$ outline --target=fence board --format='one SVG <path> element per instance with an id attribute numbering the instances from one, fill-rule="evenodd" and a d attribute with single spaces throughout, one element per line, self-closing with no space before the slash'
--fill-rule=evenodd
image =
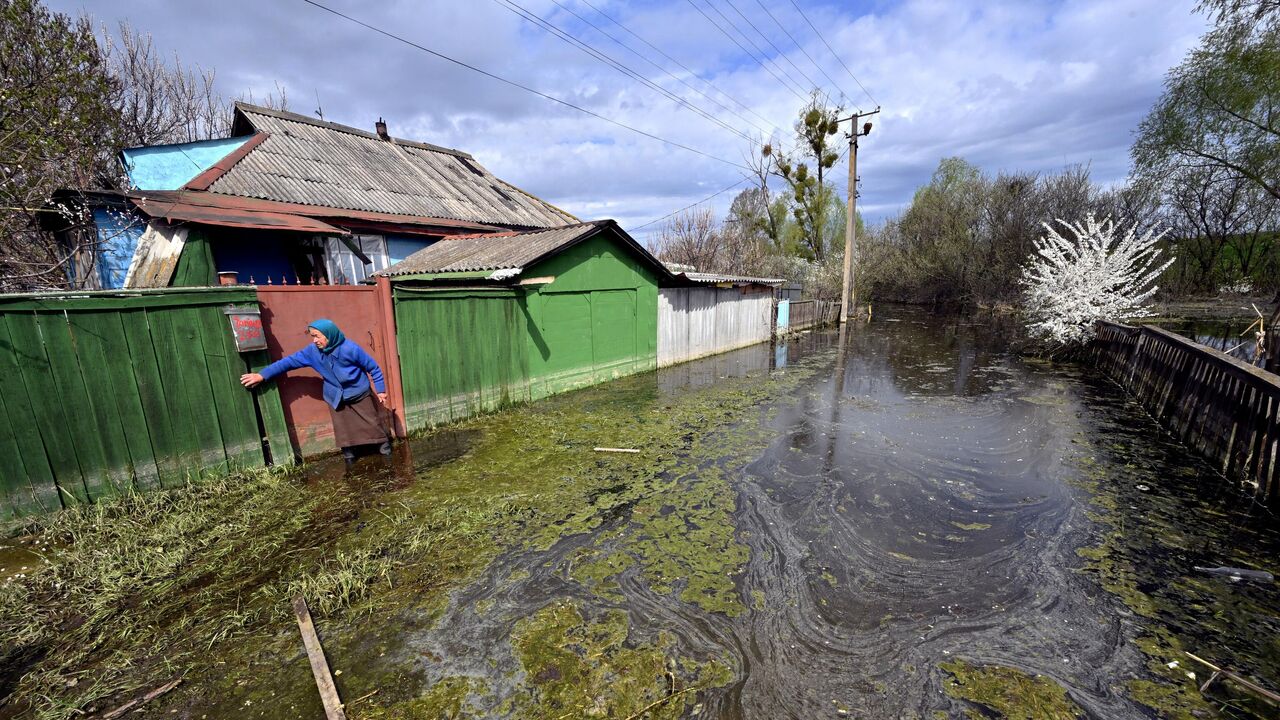
<path id="1" fill-rule="evenodd" d="M 1138 328 L 1101 322 L 1089 352 L 1095 365 L 1143 404 L 1162 425 L 1203 455 L 1229 479 L 1252 487 L 1256 498 L 1280 507 L 1280 472 L 1276 460 L 1278 436 L 1277 412 L 1280 408 L 1280 377 L 1246 364 L 1237 359 L 1154 326 Z"/>
<path id="2" fill-rule="evenodd" d="M 116 366 L 126 357 L 108 358 L 105 353 L 103 337 L 110 331 L 101 314 L 92 312 L 66 314 L 68 330 L 75 349 L 74 358 L 77 362 L 86 392 L 86 400 L 103 453 L 102 478 L 111 485 L 108 493 L 115 494 L 133 487 L 133 474 L 129 448 L 119 412 L 120 401 L 125 389 L 113 386 L 108 368 Z"/>
<path id="3" fill-rule="evenodd" d="M 40 439 L 35 412 L 23 378 L 14 344 L 9 335 L 8 323 L 0 317 L 0 411 L 6 416 L 6 424 L 13 437 L 15 453 L 11 470 L 21 470 L 22 474 L 13 476 L 6 484 L 8 491 L 22 493 L 21 497 L 30 497 L 29 503 L 16 499 L 10 507 L 27 512 L 52 511 L 62 507 L 52 468 L 47 459 L 44 446 Z"/>
<path id="4" fill-rule="evenodd" d="M 22 377 L 32 398 L 32 405 L 40 438 L 47 450 L 57 485 L 61 491 L 63 505 L 69 499 L 83 502 L 89 499 L 75 447 L 76 440 L 69 425 L 69 397 L 63 398 L 58 390 L 49 356 L 42 338 L 37 315 L 24 316 L 10 316 L 6 318 L 20 360 L 25 359 L 21 366 Z"/>
<path id="5" fill-rule="evenodd" d="M 271 463 L 277 465 L 293 465 L 296 459 L 290 439 L 288 426 L 284 412 L 281 394 L 276 383 L 263 383 L 253 390 L 251 395 L 261 423 L 260 431 L 267 442 Z M 267 351 L 257 351 L 243 354 L 245 361 L 251 372 L 259 372 L 271 362 Z"/>
<path id="6" fill-rule="evenodd" d="M 179 350 L 178 346 L 187 343 L 177 334 L 172 313 L 158 310 L 147 314 L 156 360 L 169 409 L 175 446 L 174 456 L 180 483 L 199 476 L 198 470 L 201 464 L 201 435 L 208 437 L 207 430 L 197 427 L 201 418 L 207 422 L 207 413 L 196 416 L 192 403 L 192 393 L 198 389 L 190 386 L 190 374 L 181 367 L 187 363 L 175 356 L 180 352 L 190 354 L 190 346 Z"/>
<path id="7" fill-rule="evenodd" d="M 89 500 L 113 494 L 117 491 L 110 479 L 111 468 L 106 450 L 106 443 L 99 430 L 93 410 L 93 402 L 84 378 L 72 339 L 70 326 L 65 313 L 43 313 L 36 316 L 49 358 L 58 392 L 58 402 L 68 407 L 67 419 Z M 92 471 L 101 468 L 101 473 Z"/>
<path id="8" fill-rule="evenodd" d="M 182 440 L 178 437 L 155 352 L 150 319 L 145 311 L 120 314 L 121 322 L 132 368 L 132 374 L 145 421 L 146 434 L 152 449 L 157 476 L 157 484 L 170 487 L 178 485 L 185 480 L 180 459 L 183 449 Z"/>
<path id="9" fill-rule="evenodd" d="M 118 313 L 100 313 L 102 333 L 102 351 L 108 384 L 115 396 L 115 405 L 131 463 L 134 488 L 141 490 L 151 489 L 160 486 L 160 476 L 136 373 L 140 362 L 131 351 L 123 316 Z"/>
<path id="10" fill-rule="evenodd" d="M 35 503 L 14 435 L 8 417 L 0 417 L 0 517 L 25 515 L 31 512 Z M 0 412 L 3 412 L 3 402 L 0 398 Z"/>
<path id="11" fill-rule="evenodd" d="M 172 349 L 176 356 L 178 374 L 186 391 L 186 403 L 190 410 L 185 416 L 191 419 L 195 427 L 199 454 L 198 469 L 200 476 L 220 475 L 228 471 L 227 452 L 222 435 L 219 417 L 210 381 L 210 373 L 199 327 L 203 319 L 199 310 L 192 308 L 182 308 L 163 312 L 170 317 L 177 343 Z"/>
<path id="12" fill-rule="evenodd" d="M 229 324 L 224 315 L 221 326 L 216 322 L 196 322 L 193 326 L 198 335 L 204 358 L 203 366 L 207 373 L 210 390 L 209 401 L 215 412 L 227 466 L 234 471 L 253 466 L 253 456 L 257 456 L 260 465 L 262 449 L 258 436 L 256 419 L 249 414 L 251 403 L 245 403 L 247 392 L 239 383 L 238 379 L 242 372 L 236 372 L 232 364 L 242 369 L 243 363 L 234 349 L 234 343 L 228 331 Z M 228 357 L 228 344 L 231 351 L 236 357 Z"/>
<path id="13" fill-rule="evenodd" d="M 238 386 L 244 368 L 222 309 L 226 304 L 253 300 L 253 291 L 209 289 L 198 292 L 120 294 L 116 292 L 29 296 L 0 296 L 0 393 L 0 520 L 96 499 L 134 487 L 141 489 L 178 484 L 195 475 L 263 465 L 265 461 L 258 422 L 260 412 L 274 442 L 289 448 L 277 394 L 251 395 Z M 293 461 L 286 450 L 281 459 Z"/>

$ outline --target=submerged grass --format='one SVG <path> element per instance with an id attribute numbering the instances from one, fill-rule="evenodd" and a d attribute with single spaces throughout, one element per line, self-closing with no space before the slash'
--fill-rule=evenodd
<path id="1" fill-rule="evenodd" d="M 1251 522 L 1221 478 L 1197 463 L 1185 465 L 1173 474 L 1159 471 L 1126 443 L 1096 444 L 1080 436 L 1077 485 L 1088 491 L 1092 510 L 1088 515 L 1103 529 L 1097 544 L 1077 551 L 1086 562 L 1083 570 L 1096 575 L 1101 586 L 1121 601 L 1133 614 L 1131 625 L 1134 646 L 1144 655 L 1149 676 L 1127 681 L 1128 696 L 1170 720 L 1193 720 L 1209 717 L 1250 718 L 1273 717 L 1276 709 L 1222 681 L 1204 696 L 1198 688 L 1208 675 L 1185 655 L 1185 649 L 1256 678 L 1263 686 L 1273 685 L 1280 656 L 1280 643 L 1273 642 L 1280 623 L 1274 609 L 1273 591 L 1196 575 L 1194 565 L 1233 565 L 1269 568 L 1268 543 L 1248 528 Z M 1228 491 L 1216 499 L 1200 499 L 1196 495 L 1215 485 Z"/>
<path id="2" fill-rule="evenodd" d="M 944 682 L 944 690 L 950 696 L 983 706 L 1005 720 L 1076 720 L 1083 717 L 1083 711 L 1068 698 L 1065 690 L 1052 680 L 1039 675 L 1033 676 L 1015 669 L 999 666 L 980 666 L 958 660 L 940 664 L 948 674 Z M 978 720 L 987 715 L 971 708 L 965 711 L 969 717 Z"/>
<path id="3" fill-rule="evenodd" d="M 41 717 L 59 717 L 96 707 L 97 702 L 137 686 L 140 678 L 165 679 L 181 674 L 185 658 L 276 611 L 268 604 L 256 602 L 258 593 L 275 579 L 273 556 L 293 549 L 293 537 L 305 524 L 307 515 L 286 510 L 306 505 L 293 478 L 283 473 L 259 472 L 245 476 L 216 480 L 179 490 L 125 496 L 63 512 L 40 521 L 37 529 L 57 548 L 47 565 L 21 582 L 11 581 L 0 587 L 0 635 L 7 639 L 0 674 L 10 677 L 10 709 L 16 700 Z"/>
<path id="4" fill-rule="evenodd" d="M 0 586 L 0 716 L 52 718 L 105 710 L 178 676 L 188 681 L 163 700 L 192 713 L 230 698 L 264 717 L 297 716 L 284 700 L 272 703 L 280 684 L 263 680 L 254 663 L 289 661 L 298 648 L 288 599 L 305 594 L 316 618 L 326 620 L 326 648 L 360 634 L 400 637 L 392 623 L 400 610 L 440 612 L 450 592 L 474 578 L 504 549 L 547 549 L 564 537 L 610 527 L 613 543 L 582 556 L 575 577 L 606 595 L 616 591 L 615 575 L 635 569 L 657 593 L 672 593 L 709 611 L 733 614 L 745 610 L 733 579 L 747 558 L 730 522 L 735 497 L 717 460 L 756 441 L 757 428 L 738 428 L 745 410 L 782 397 L 820 363 L 820 359 L 771 378 L 750 377 L 664 397 L 648 375 L 467 421 L 459 426 L 476 437 L 461 458 L 400 477 L 390 468 L 367 483 L 350 479 L 305 483 L 299 473 L 257 472 L 149 494 L 129 495 L 44 518 L 35 529 L 57 549 L 46 566 Z M 728 682 L 727 670 L 711 661 L 674 658 L 669 643 L 630 644 L 625 612 L 592 620 L 557 603 L 530 622 L 549 621 L 552 635 L 600 640 L 602 656 L 583 656 L 583 683 L 571 690 L 619 709 L 658 699 L 674 679 L 682 688 Z M 414 706 L 447 709 L 445 716 L 467 716 L 466 694 L 480 691 L 473 680 L 453 677 L 427 690 L 402 682 L 365 702 L 361 715 L 408 718 Z M 553 695 L 547 682 L 535 682 L 547 651 L 565 639 L 534 642 L 535 625 L 524 624 L 513 640 L 535 698 L 519 708 L 521 716 L 537 717 Z M 371 669 L 356 666 L 341 682 L 378 686 Z M 640 454 L 601 456 L 590 448 L 625 444 L 644 449 Z M 673 672 L 649 672 L 667 660 L 679 661 Z M 611 690 L 623 677 L 635 687 Z M 570 670 L 567 656 L 556 672 Z"/>
<path id="5" fill-rule="evenodd" d="M 288 597 L 303 592 L 318 615 L 329 614 L 364 600 L 411 558 L 418 559 L 440 544 L 461 542 L 481 528 L 441 516 L 395 538 L 385 536 L 349 549 L 332 547 L 365 502 L 359 493 L 321 493 L 308 489 L 293 472 L 260 471 L 160 492 L 128 495 L 44 518 L 35 529 L 58 547 L 47 565 L 27 578 L 0 585 L 0 636 L 6 640 L 0 655 L 0 694 L 3 713 L 55 717 L 103 710 L 132 693 L 186 674 L 204 664 L 209 651 L 224 641 L 267 626 L 289 626 Z M 392 522 L 404 511 L 386 514 Z"/>

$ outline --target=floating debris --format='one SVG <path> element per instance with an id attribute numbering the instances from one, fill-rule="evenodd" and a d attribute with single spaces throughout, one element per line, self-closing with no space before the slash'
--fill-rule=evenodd
<path id="1" fill-rule="evenodd" d="M 1274 581 L 1274 575 L 1269 572 L 1241 568 L 1220 566 L 1212 568 L 1195 566 L 1194 570 L 1208 574 L 1226 577 L 1235 582 L 1245 579 L 1263 583 L 1270 583 Z"/>

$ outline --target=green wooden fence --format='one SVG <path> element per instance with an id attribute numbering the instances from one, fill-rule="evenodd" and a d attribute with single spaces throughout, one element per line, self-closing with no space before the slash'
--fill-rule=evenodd
<path id="1" fill-rule="evenodd" d="M 258 369 L 268 361 L 265 352 L 237 353 L 223 309 L 229 304 L 256 304 L 255 291 L 242 288 L 173 288 L 158 290 L 0 296 L 0 519 L 49 511 L 133 489 L 142 490 L 179 485 L 197 477 L 263 466 L 275 450 L 276 462 L 293 460 L 277 391 L 271 383 L 250 394 L 237 381 L 247 367 Z"/>
<path id="2" fill-rule="evenodd" d="M 473 414 L 656 368 L 657 324 L 657 287 L 655 275 L 635 257 L 599 236 L 524 270 L 526 277 L 555 277 L 549 285 L 517 288 L 426 288 L 397 282 L 394 299 L 407 428 L 414 430 L 453 421 Z"/>

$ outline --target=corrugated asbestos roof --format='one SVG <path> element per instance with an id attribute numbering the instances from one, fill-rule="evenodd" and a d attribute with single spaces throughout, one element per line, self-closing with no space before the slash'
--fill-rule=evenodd
<path id="1" fill-rule="evenodd" d="M 703 273 L 686 271 L 676 272 L 677 278 L 683 278 L 696 283 L 716 284 L 720 283 L 747 284 L 780 285 L 787 282 L 783 279 L 732 275 L 713 273 Z M 675 264 L 667 263 L 669 269 Z"/>
<path id="2" fill-rule="evenodd" d="M 430 280 L 431 275 L 454 274 L 489 272 L 488 280 L 508 280 L 519 276 L 522 271 L 532 265 L 602 233 L 606 233 L 653 271 L 661 283 L 674 279 L 668 269 L 612 220 L 606 219 L 550 229 L 449 237 L 414 253 L 404 260 L 376 274 L 394 277 L 412 276 L 405 280 Z"/>
<path id="3" fill-rule="evenodd" d="M 404 260 L 379 273 L 388 276 L 501 270 L 522 268 L 569 245 L 584 239 L 613 224 L 610 220 L 583 223 L 546 230 L 511 233 L 453 237 L 444 239 L 414 253 Z"/>
<path id="4" fill-rule="evenodd" d="M 328 207 L 533 228 L 554 227 L 576 222 L 576 218 L 496 178 L 465 152 L 397 139 L 386 141 L 371 133 L 294 114 L 240 103 L 236 103 L 237 129 L 267 133 L 267 138 L 208 186 L 211 192 Z"/>

